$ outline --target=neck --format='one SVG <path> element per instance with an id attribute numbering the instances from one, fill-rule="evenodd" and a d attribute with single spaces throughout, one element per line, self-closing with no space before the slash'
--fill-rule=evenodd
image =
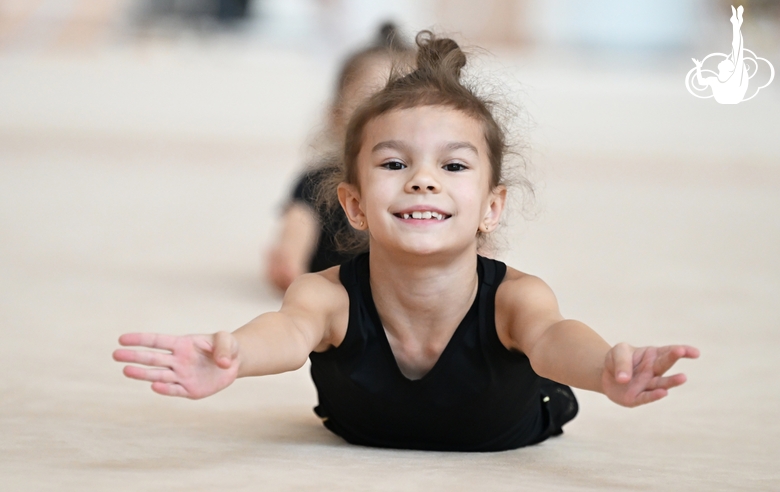
<path id="1" fill-rule="evenodd" d="M 386 250 L 372 243 L 369 256 L 370 282 L 375 304 L 386 330 L 399 338 L 428 339 L 451 335 L 453 321 L 457 324 L 471 305 L 478 287 L 476 246 L 454 255 L 411 255 L 407 253 Z"/>

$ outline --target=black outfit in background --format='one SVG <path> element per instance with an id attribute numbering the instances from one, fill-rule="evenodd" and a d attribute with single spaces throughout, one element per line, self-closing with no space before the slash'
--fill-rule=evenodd
<path id="1" fill-rule="evenodd" d="M 340 278 L 350 297 L 349 323 L 345 338 L 339 346 L 323 353 L 310 353 L 311 374 L 318 391 L 319 405 L 315 409 L 327 428 L 352 444 L 396 448 L 456 451 L 495 451 L 511 449 L 537 443 L 562 432 L 561 426 L 577 415 L 577 402 L 569 387 L 539 377 L 532 369 L 526 355 L 506 349 L 499 340 L 494 321 L 496 291 L 506 272 L 505 263 L 478 256 L 479 287 L 476 299 L 433 368 L 420 380 L 410 380 L 400 372 L 375 307 L 369 283 L 369 254 L 364 253 L 341 265 Z"/>
<path id="2" fill-rule="evenodd" d="M 333 239 L 336 232 L 350 227 L 343 210 L 339 209 L 329 212 L 315 202 L 316 193 L 320 183 L 329 172 L 333 172 L 331 168 L 325 167 L 309 171 L 300 177 L 294 189 L 292 200 L 304 203 L 314 210 L 320 224 L 320 232 L 317 246 L 309 264 L 309 272 L 318 272 L 345 262 L 353 256 L 339 252 Z"/>

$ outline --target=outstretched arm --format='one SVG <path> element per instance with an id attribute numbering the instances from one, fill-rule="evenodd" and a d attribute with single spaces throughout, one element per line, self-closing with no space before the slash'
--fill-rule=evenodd
<path id="1" fill-rule="evenodd" d="M 616 403 L 631 407 L 651 402 L 666 396 L 669 389 L 685 382 L 685 375 L 663 376 L 682 357 L 695 358 L 700 354 L 696 348 L 685 346 L 653 347 L 635 348 L 627 344 L 619 344 L 612 347 L 584 323 L 565 319 L 560 314 L 555 296 L 546 284 L 536 277 L 525 276 L 513 281 L 513 289 L 508 289 L 504 300 L 511 303 L 505 318 L 509 343 L 528 356 L 532 366 L 539 375 L 568 385 L 603 393 Z"/>
<path id="2" fill-rule="evenodd" d="M 338 295 L 330 281 L 319 275 L 313 274 L 302 277 L 291 286 L 280 311 L 263 314 L 232 333 L 220 332 L 210 335 L 173 336 L 143 333 L 124 334 L 119 338 L 120 345 L 140 347 L 153 350 L 117 349 L 113 355 L 115 360 L 144 366 L 127 365 L 123 372 L 127 377 L 152 382 L 152 389 L 159 394 L 197 399 L 212 395 L 230 385 L 238 377 L 271 374 L 298 369 L 303 365 L 312 350 L 325 350 L 330 345 L 332 310 L 339 303 L 332 298 Z"/>

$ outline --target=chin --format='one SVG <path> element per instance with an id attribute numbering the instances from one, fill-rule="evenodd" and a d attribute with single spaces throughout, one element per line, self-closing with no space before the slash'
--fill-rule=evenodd
<path id="1" fill-rule="evenodd" d="M 425 256 L 434 255 L 443 252 L 442 248 L 432 245 L 422 245 L 419 244 L 415 245 L 405 245 L 400 248 L 404 253 L 407 253 L 421 256 Z"/>
<path id="2" fill-rule="evenodd" d="M 448 256 L 463 251 L 464 247 L 451 244 L 443 244 L 439 242 L 425 242 L 419 241 L 413 244 L 401 244 L 399 249 L 405 253 L 423 257 L 424 256 L 433 256 L 438 255 Z"/>

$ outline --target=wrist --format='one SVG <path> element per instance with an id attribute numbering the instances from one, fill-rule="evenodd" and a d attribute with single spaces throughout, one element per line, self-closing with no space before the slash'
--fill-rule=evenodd
<path id="1" fill-rule="evenodd" d="M 235 353 L 233 362 L 237 365 L 237 371 L 236 378 L 246 377 L 250 375 L 250 369 L 242 352 L 244 346 L 241 342 L 241 337 L 239 331 L 240 329 L 231 333 L 235 349 Z"/>

